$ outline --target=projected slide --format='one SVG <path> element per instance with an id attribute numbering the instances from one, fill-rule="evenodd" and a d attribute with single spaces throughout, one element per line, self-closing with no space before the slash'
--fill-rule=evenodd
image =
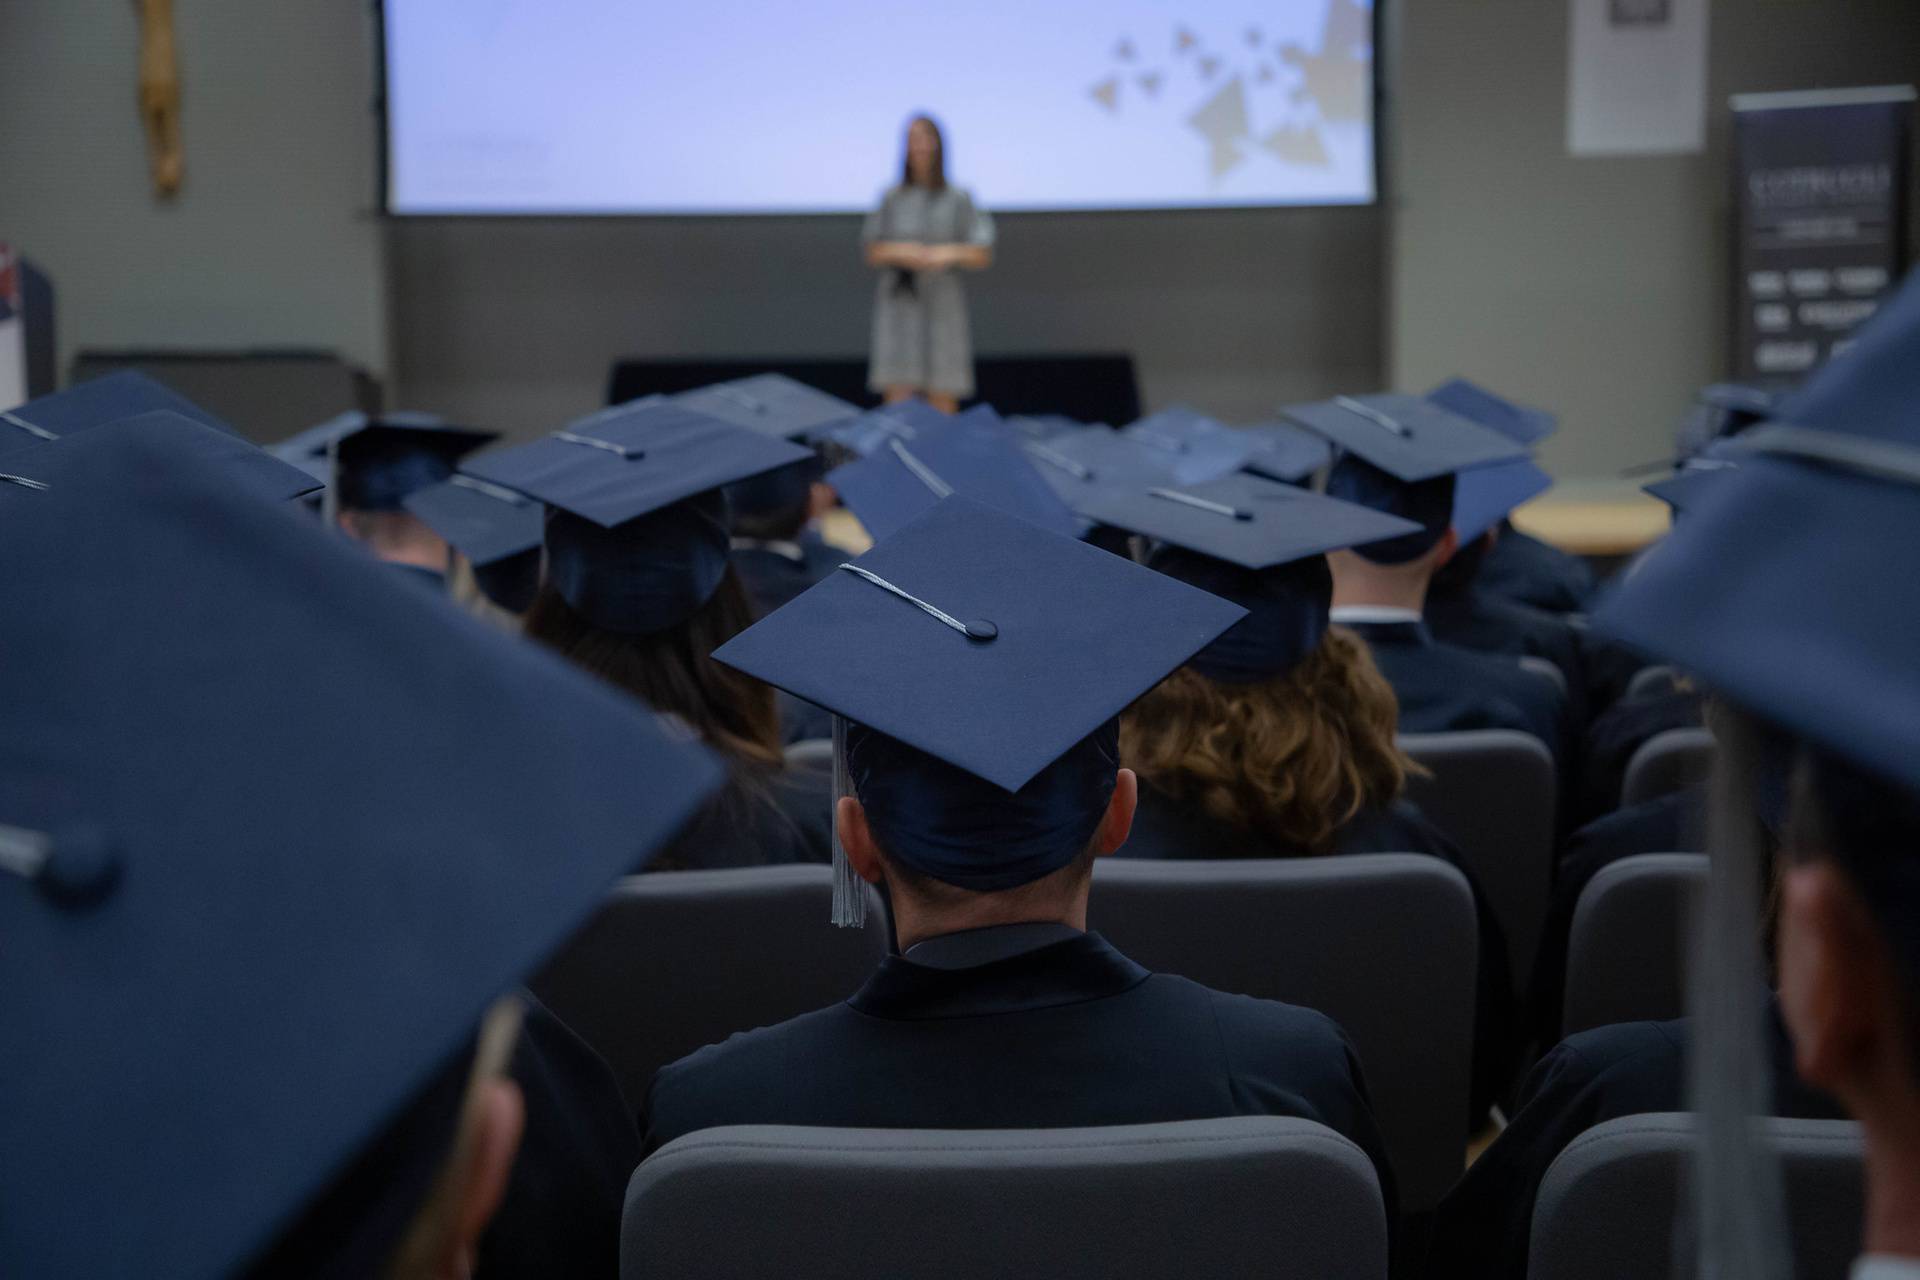
<path id="1" fill-rule="evenodd" d="M 553 214 L 826 212 L 867 209 L 898 175 L 905 118 L 925 109 L 946 127 L 949 176 L 994 210 L 1352 203 L 1374 199 L 1372 4 L 1358 0 L 769 0 L 385 0 L 390 208 L 399 213 Z"/>

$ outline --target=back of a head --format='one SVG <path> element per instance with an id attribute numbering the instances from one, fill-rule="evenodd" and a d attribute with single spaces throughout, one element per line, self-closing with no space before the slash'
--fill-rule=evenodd
<path id="1" fill-rule="evenodd" d="M 1831 858 L 1855 889 L 1871 915 L 1896 969 L 1904 1007 L 1906 1051 L 1916 1072 L 1913 1087 L 1920 1092 L 1920 856 L 1920 795 L 1829 752 L 1806 751 L 1800 767 L 1787 846 L 1791 858 Z"/>
<path id="2" fill-rule="evenodd" d="M 1325 490 L 1327 494 L 1380 512 L 1413 521 L 1421 527 L 1418 531 L 1352 548 L 1352 552 L 1371 563 L 1384 566 L 1406 565 L 1429 553 L 1442 540 L 1452 525 L 1456 478 L 1451 472 L 1413 483 L 1402 480 L 1352 454 L 1342 457 L 1330 471 Z"/>
<path id="3" fill-rule="evenodd" d="M 1119 764 L 1118 723 L 1109 721 L 1013 792 L 858 723 L 847 725 L 845 755 L 850 787 L 861 803 L 873 838 L 894 868 L 905 871 L 909 886 L 922 879 L 972 894 L 1014 892 L 1083 861 L 1090 865 L 1089 850 L 1114 792 Z"/>
<path id="4" fill-rule="evenodd" d="M 772 691 L 765 684 L 711 659 L 712 651 L 752 623 L 752 607 L 737 573 L 728 565 L 716 589 L 687 617 L 663 628 L 642 632 L 615 630 L 599 624 L 574 605 L 551 582 L 542 585 L 526 615 L 523 633 L 661 712 L 678 718 L 735 763 L 777 766 L 781 760 L 778 714 Z"/>
<path id="5" fill-rule="evenodd" d="M 1132 706 L 1122 719 L 1121 756 L 1146 785 L 1253 835 L 1262 843 L 1309 855 L 1328 852 L 1340 828 L 1360 814 L 1386 808 L 1400 795 L 1410 763 L 1395 744 L 1397 702 L 1362 641 L 1336 626 L 1299 665 L 1261 682 L 1230 683 L 1211 678 L 1189 664 Z"/>

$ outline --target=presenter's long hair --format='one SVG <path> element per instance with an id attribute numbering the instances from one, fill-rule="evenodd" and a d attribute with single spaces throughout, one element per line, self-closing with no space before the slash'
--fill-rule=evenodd
<path id="1" fill-rule="evenodd" d="M 904 138 L 901 181 L 903 186 L 913 186 L 916 182 L 912 164 L 911 145 L 914 130 L 923 126 L 931 133 L 934 149 L 925 185 L 932 191 L 939 192 L 946 189 L 944 133 L 939 123 L 930 114 L 920 113 L 910 119 Z"/>
<path id="2" fill-rule="evenodd" d="M 1397 700 L 1360 639 L 1336 625 L 1298 666 L 1266 681 L 1242 685 L 1212 680 L 1189 666 L 1180 669 L 1133 705 L 1121 718 L 1121 762 L 1138 773 L 1142 783 L 1274 846 L 1305 856 L 1329 852 L 1340 829 L 1362 813 L 1382 809 L 1398 798 L 1408 773 L 1419 769 L 1395 744 Z"/>

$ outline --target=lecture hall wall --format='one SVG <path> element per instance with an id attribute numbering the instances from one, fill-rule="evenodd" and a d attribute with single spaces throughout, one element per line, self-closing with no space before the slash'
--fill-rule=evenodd
<path id="1" fill-rule="evenodd" d="M 134 104 L 136 26 L 133 6 L 11 0 L 3 34 L 8 70 L 0 84 L 0 234 L 44 263 L 61 289 L 63 362 L 81 347 L 307 345 L 335 348 L 387 378 L 394 400 L 529 434 L 595 405 L 616 355 L 842 355 L 863 351 L 870 297 L 851 219 L 382 221 L 374 215 L 376 139 L 369 9 L 346 0 L 294 5 L 208 0 L 177 6 L 187 159 L 187 190 L 174 206 L 151 200 Z M 1563 149 L 1568 6 L 1560 0 L 1406 0 L 1389 8 L 1386 202 L 1381 208 L 1007 217 L 999 266 L 976 284 L 974 317 L 983 351 L 1133 350 L 1150 405 L 1185 401 L 1243 421 L 1284 400 L 1386 384 L 1416 389 L 1457 370 L 1560 410 L 1568 426 L 1545 457 L 1561 477 L 1598 476 L 1659 455 L 1690 388 L 1718 376 L 1723 355 L 1727 130 L 1717 104 L 1703 155 L 1575 161 Z M 1920 6 L 1909 0 L 1713 0 L 1709 104 L 1734 92 L 1920 80 Z"/>

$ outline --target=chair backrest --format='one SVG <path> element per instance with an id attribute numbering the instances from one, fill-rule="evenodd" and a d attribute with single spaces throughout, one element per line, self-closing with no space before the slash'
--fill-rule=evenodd
<path id="1" fill-rule="evenodd" d="M 1582 890 L 1572 919 L 1567 958 L 1562 1035 L 1620 1022 L 1672 1019 L 1686 1011 L 1687 941 L 1694 897 L 1706 883 L 1706 855 L 1662 853 L 1631 856 L 1600 869 Z"/>
<path id="2" fill-rule="evenodd" d="M 1669 729 L 1650 737 L 1634 751 L 1624 771 L 1620 801 L 1622 807 L 1636 805 L 1705 780 L 1711 769 L 1715 746 L 1709 729 L 1695 726 Z"/>
<path id="3" fill-rule="evenodd" d="M 1562 1280 L 1642 1280 L 1646 1277 L 1694 1277 L 1693 1258 L 1676 1252 L 1693 1236 L 1680 1215 L 1687 1213 L 1689 1166 L 1695 1143 L 1694 1117 L 1685 1113 L 1627 1116 L 1596 1126 L 1574 1140 L 1553 1163 L 1541 1184 L 1532 1220 L 1529 1275 Z M 1843 1279 L 1859 1250 L 1863 1210 L 1862 1149 L 1859 1126 L 1853 1122 L 1767 1119 L 1760 1124 L 1764 1142 L 1782 1161 L 1795 1277 Z"/>
<path id="4" fill-rule="evenodd" d="M 814 768 L 831 770 L 833 766 L 833 744 L 831 739 L 810 738 L 797 741 L 787 745 L 784 752 L 786 762 L 789 768 Z"/>
<path id="5" fill-rule="evenodd" d="M 1477 931 L 1470 889 L 1456 868 L 1428 855 L 1379 854 L 1313 858 L 1200 861 L 1103 860 L 1096 864 L 1088 923 L 1139 964 L 1229 992 L 1284 1001 L 1322 1011 L 1343 1027 L 1359 1055 L 1380 1129 L 1396 1170 L 1403 1209 L 1430 1209 L 1457 1179 L 1462 1167 L 1471 1070 Z"/>
<path id="6" fill-rule="evenodd" d="M 1110 1128 L 997 1131 L 813 1129 L 778 1126 L 727 1127 L 693 1133 L 665 1145 L 634 1172 L 625 1203 L 621 1241 L 622 1280 L 667 1276 L 695 1280 L 774 1274 L 798 1280 L 915 1276 L 922 1280 L 969 1280 L 984 1276 L 1044 1275 L 1059 1280 L 1126 1280 L 1192 1276 L 1314 1280 L 1385 1280 L 1387 1261 L 1386 1213 L 1372 1166 L 1357 1146 L 1316 1122 L 1272 1117 L 1238 1117 Z"/>
<path id="7" fill-rule="evenodd" d="M 705 1045 L 835 1003 L 853 993 L 873 971 L 886 951 L 886 916 L 871 899 L 867 929 L 836 929 L 830 922 L 831 868 L 809 864 L 698 871 L 665 871 L 630 877 L 619 883 L 595 915 L 531 984 L 537 996 L 610 1062 L 629 1102 L 638 1107 L 656 1070 Z"/>
<path id="8" fill-rule="evenodd" d="M 1622 696 L 1625 701 L 1645 697 L 1674 688 L 1683 677 L 1678 668 L 1665 664 L 1655 664 L 1644 667 L 1637 671 L 1629 681 Z"/>
<path id="9" fill-rule="evenodd" d="M 1430 777 L 1409 777 L 1406 794 L 1432 823 L 1452 840 L 1477 879 L 1506 935 L 1511 975 L 1518 995 L 1528 980 L 1550 900 L 1556 832 L 1556 772 L 1552 754 L 1536 737 L 1514 730 L 1488 729 L 1431 734 L 1401 734 L 1398 745 L 1431 773 Z"/>
<path id="10" fill-rule="evenodd" d="M 1520 666 L 1531 673 L 1544 677 L 1554 684 L 1564 699 L 1569 693 L 1568 682 L 1564 671 L 1556 664 L 1548 659 L 1534 655 L 1520 655 L 1517 660 Z"/>

